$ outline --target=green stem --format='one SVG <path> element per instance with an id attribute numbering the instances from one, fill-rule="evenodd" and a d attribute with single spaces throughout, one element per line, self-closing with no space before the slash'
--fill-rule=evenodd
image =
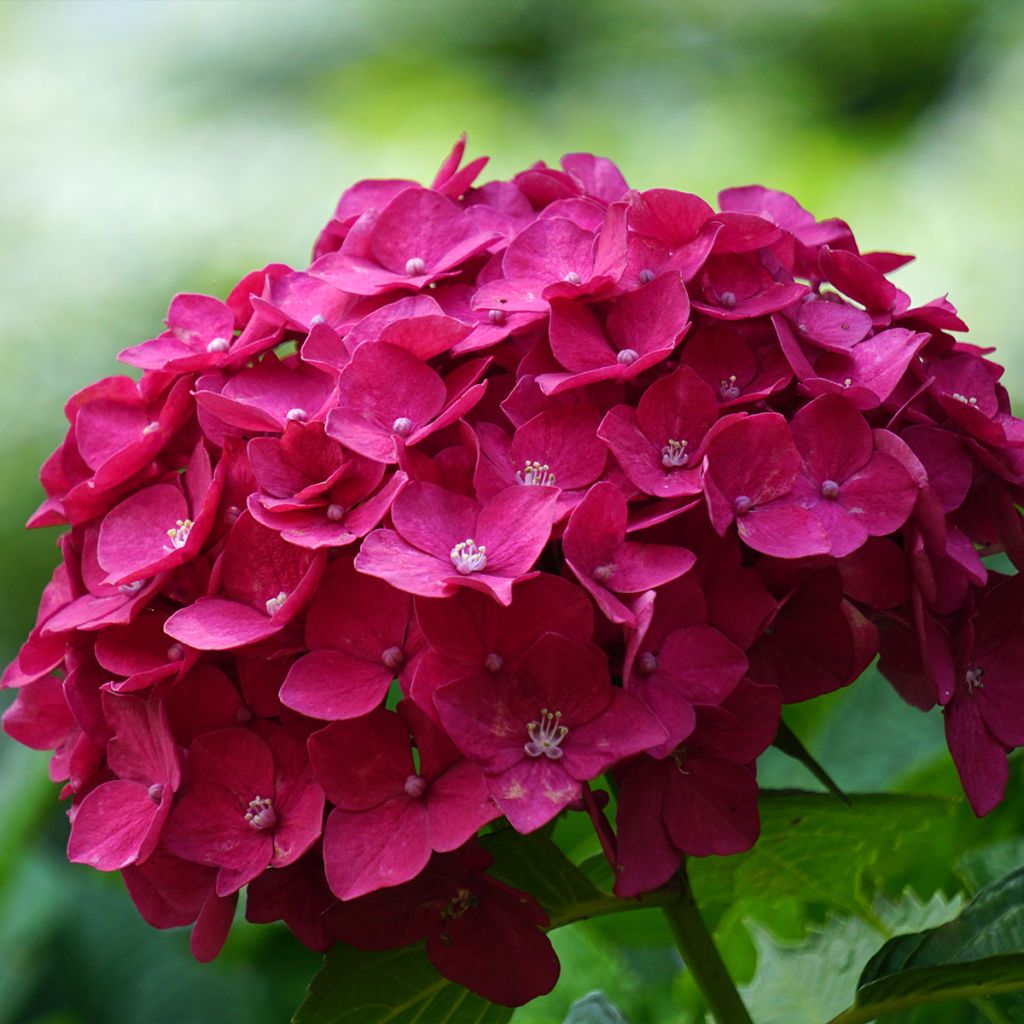
<path id="1" fill-rule="evenodd" d="M 679 872 L 682 888 L 678 899 L 663 908 L 684 961 L 717 1024 L 753 1024 L 699 911 L 687 877 L 684 863 Z"/>

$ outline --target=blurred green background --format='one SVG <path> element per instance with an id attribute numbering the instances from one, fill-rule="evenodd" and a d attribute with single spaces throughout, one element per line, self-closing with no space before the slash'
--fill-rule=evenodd
<path id="1" fill-rule="evenodd" d="M 159 332 L 169 297 L 180 290 L 224 295 L 244 272 L 274 260 L 302 266 L 341 189 L 362 176 L 429 177 L 461 131 L 469 132 L 470 152 L 493 156 L 486 175 L 507 177 L 538 158 L 554 163 L 564 151 L 588 150 L 614 158 L 634 187 L 672 186 L 713 197 L 719 188 L 756 182 L 790 191 L 817 215 L 847 218 L 863 246 L 918 254 L 896 280 L 920 302 L 948 292 L 980 344 L 998 346 L 1012 393 L 1024 391 L 1024 355 L 1017 311 L 1024 254 L 1024 5 L 1010 0 L 869 0 L 622 2 L 611 0 L 365 0 L 265 2 L 0 2 L 0 394 L 0 659 L 10 660 L 33 621 L 37 596 L 54 563 L 54 530 L 24 535 L 20 526 L 40 499 L 37 466 L 64 434 L 64 398 L 93 380 L 118 372 L 116 351 Z M 63 861 L 67 824 L 45 772 L 46 758 L 0 742 L 0 1021 L 77 1024 L 287 1020 L 317 962 L 276 929 L 240 929 L 215 967 L 192 964 L 183 934 L 153 932 L 138 920 L 118 881 Z M 953 792 L 954 781 L 941 753 L 941 721 L 905 710 L 876 679 L 801 713 L 805 739 L 841 782 L 855 789 L 920 784 Z M 658 923 L 633 921 L 623 932 L 581 925 L 559 939 L 566 972 L 556 994 L 515 1020 L 560 1022 L 569 1004 L 593 987 L 611 987 L 633 1023 L 681 1018 L 671 999 L 678 964 Z M 1012 836 L 1022 791 L 1016 781 L 996 829 Z M 767 763 L 768 783 L 809 785 L 780 761 Z M 928 1020 L 993 1020 L 966 1009 L 942 1011 Z"/>

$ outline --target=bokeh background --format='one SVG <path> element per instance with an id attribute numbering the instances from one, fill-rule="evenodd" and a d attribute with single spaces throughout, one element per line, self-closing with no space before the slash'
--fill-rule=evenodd
<path id="1" fill-rule="evenodd" d="M 947 293 L 972 328 L 971 341 L 997 346 L 1011 393 L 1024 394 L 1024 330 L 1020 323 L 1024 244 L 1024 6 L 1014 0 L 679 0 L 665 3 L 575 0 L 199 0 L 133 2 L 0 0 L 0 578 L 0 661 L 10 660 L 33 621 L 36 599 L 55 561 L 55 530 L 24 534 L 20 526 L 41 498 L 36 468 L 64 433 L 64 398 L 94 380 L 117 372 L 116 351 L 159 332 L 170 295 L 182 290 L 222 295 L 247 271 L 275 260 L 301 266 L 341 190 L 361 176 L 429 178 L 459 133 L 468 131 L 471 154 L 491 153 L 493 176 L 506 177 L 534 161 L 584 149 L 612 157 L 635 187 L 672 186 L 713 198 L 719 188 L 756 182 L 790 191 L 817 215 L 847 218 L 863 246 L 918 254 L 896 280 L 919 302 Z M 318 961 L 275 928 L 241 928 L 213 968 L 191 963 L 185 934 L 152 932 L 137 918 L 118 880 L 63 861 L 67 822 L 45 773 L 46 759 L 0 738 L 0 1021 L 65 1024 L 285 1021 Z M 857 789 L 955 786 L 941 753 L 941 720 L 905 710 L 876 678 L 799 713 L 806 740 L 841 784 Z M 555 995 L 516 1015 L 516 1022 L 561 1022 L 570 1003 L 593 987 L 608 988 L 635 1024 L 678 1018 L 679 964 L 660 925 L 639 914 L 624 930 L 585 924 L 559 938 L 565 976 Z M 781 761 L 768 761 L 764 776 L 769 783 L 813 785 Z M 929 1020 L 980 1020 L 975 1010 L 950 1010 Z M 1007 802 L 1022 803 L 1017 780 Z"/>

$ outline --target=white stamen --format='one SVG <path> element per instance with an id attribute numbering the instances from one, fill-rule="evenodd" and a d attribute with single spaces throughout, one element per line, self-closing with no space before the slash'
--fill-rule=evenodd
<path id="1" fill-rule="evenodd" d="M 555 486 L 556 477 L 548 465 L 535 460 L 527 460 L 523 470 L 516 472 L 515 477 L 518 483 L 525 485 Z"/>
<path id="2" fill-rule="evenodd" d="M 165 546 L 165 550 L 178 550 L 185 546 L 187 542 L 194 524 L 190 518 L 183 520 L 176 520 L 176 528 L 171 528 L 166 531 L 171 541 L 171 548 L 169 549 Z"/>
<path id="3" fill-rule="evenodd" d="M 971 668 L 965 674 L 965 679 L 967 686 L 968 694 L 977 689 L 983 688 L 982 678 L 985 670 L 978 668 Z"/>
<path id="4" fill-rule="evenodd" d="M 530 739 L 524 746 L 525 752 L 532 757 L 545 756 L 552 760 L 558 760 L 564 755 L 560 745 L 568 733 L 568 728 L 560 723 L 561 711 L 551 712 L 546 708 L 541 711 L 540 721 L 528 722 L 527 729 Z"/>
<path id="5" fill-rule="evenodd" d="M 260 831 L 273 828 L 278 821 L 270 798 L 263 798 L 257 795 L 249 804 L 245 816 L 246 821 L 252 829 Z"/>
<path id="6" fill-rule="evenodd" d="M 977 398 L 973 396 L 969 397 L 957 392 L 953 392 L 953 398 L 964 404 L 977 407 Z"/>
<path id="7" fill-rule="evenodd" d="M 281 591 L 274 597 L 266 601 L 266 611 L 269 616 L 275 615 L 284 605 L 288 597 L 287 592 Z"/>
<path id="8" fill-rule="evenodd" d="M 144 580 L 136 580 L 129 583 L 121 584 L 118 588 L 119 592 L 127 596 L 133 595 L 139 592 L 142 588 Z"/>
<path id="9" fill-rule="evenodd" d="M 844 388 L 849 388 L 852 384 L 852 379 L 848 377 L 842 381 Z"/>
<path id="10" fill-rule="evenodd" d="M 424 274 L 426 269 L 425 261 L 419 257 L 413 257 L 408 260 L 405 267 L 406 275 L 413 276 L 419 276 Z"/>
<path id="11" fill-rule="evenodd" d="M 209 342 L 206 347 L 208 354 L 221 353 L 227 351 L 230 345 L 229 341 L 222 337 L 216 337 Z"/>
<path id="12" fill-rule="evenodd" d="M 160 425 L 158 421 L 151 421 L 145 425 L 142 431 L 143 436 L 147 436 L 155 432 L 159 429 Z"/>
<path id="13" fill-rule="evenodd" d="M 289 410 L 286 415 L 286 420 L 304 422 L 308 417 L 306 410 L 297 407 Z"/>
<path id="14" fill-rule="evenodd" d="M 601 583 L 606 583 L 611 577 L 615 570 L 615 566 L 609 562 L 598 566 L 594 569 L 592 575 L 595 580 Z"/>
<path id="15" fill-rule="evenodd" d="M 616 359 L 618 364 L 626 366 L 632 365 L 640 357 L 636 350 L 629 348 L 620 350 L 617 354 Z"/>
<path id="16" fill-rule="evenodd" d="M 483 570 L 487 565 L 486 545 L 478 546 L 471 537 L 466 540 L 455 545 L 450 552 L 450 559 L 459 573 L 464 575 Z"/>
<path id="17" fill-rule="evenodd" d="M 671 439 L 662 447 L 661 461 L 664 468 L 669 469 L 679 468 L 687 464 L 690 456 L 685 452 L 689 442 Z"/>
<path id="18" fill-rule="evenodd" d="M 740 396 L 741 390 L 736 382 L 737 380 L 736 375 L 732 374 L 727 378 L 721 380 L 719 389 L 721 397 L 725 400 L 733 400 Z"/>
<path id="19" fill-rule="evenodd" d="M 412 420 L 407 417 L 399 417 L 393 422 L 392 431 L 399 436 L 406 437 L 412 432 L 413 424 Z"/>
<path id="20" fill-rule="evenodd" d="M 310 318 L 310 328 L 317 326 L 326 322 L 324 316 L 320 314 L 317 314 Z"/>
<path id="21" fill-rule="evenodd" d="M 579 274 L 573 271 L 571 271 L 565 275 L 564 280 L 567 283 L 574 285 L 581 285 L 581 278 Z"/>

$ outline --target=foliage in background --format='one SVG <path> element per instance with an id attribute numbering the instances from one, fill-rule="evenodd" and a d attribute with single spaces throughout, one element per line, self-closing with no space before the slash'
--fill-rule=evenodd
<path id="1" fill-rule="evenodd" d="M 7 661 L 30 625 L 38 593 L 56 559 L 52 530 L 24 536 L 20 525 L 40 498 L 35 468 L 64 432 L 60 406 L 66 393 L 116 370 L 110 352 L 156 333 L 171 290 L 221 292 L 244 271 L 284 252 L 297 263 L 342 185 L 365 173 L 430 172 L 460 130 L 468 130 L 474 150 L 495 153 L 495 174 L 576 147 L 610 155 L 637 186 L 683 183 L 707 195 L 713 183 L 758 181 L 795 192 L 819 215 L 848 214 L 864 244 L 928 254 L 896 279 L 917 298 L 930 299 L 944 281 L 979 343 L 997 342 L 1017 391 L 1024 385 L 1024 351 L 1016 334 L 1015 298 L 1024 194 L 1008 185 L 1024 178 L 1024 14 L 1011 2 L 690 4 L 392 2 L 368 3 L 9 3 L 0 7 L 0 120 L 8 154 L 0 203 L 0 316 L 6 372 L 0 384 L 5 429 L 0 437 L 0 655 Z M 116 882 L 63 861 L 66 826 L 45 776 L 45 757 L 0 745 L 0 950 L 0 1019 L 45 1024 L 284 1020 L 320 961 L 274 929 L 244 929 L 214 968 L 191 962 L 184 935 L 152 933 L 135 915 Z M 1022 861 L 1021 765 L 1017 762 L 1005 805 L 980 826 L 965 808 L 913 832 L 853 905 L 744 903 L 716 921 L 728 961 L 744 981 L 755 1019 L 769 1021 L 788 996 L 755 977 L 756 957 L 779 963 L 781 978 L 837 973 L 836 1013 L 852 998 L 855 974 L 835 972 L 836 948 L 880 946 L 891 930 L 919 930 Z M 956 794 L 958 786 L 942 758 L 940 717 L 921 720 L 878 679 L 786 713 L 791 723 L 842 788 Z M 564 979 L 552 995 L 516 1012 L 514 1021 L 560 1024 L 574 1002 L 598 987 L 632 1024 L 702 1016 L 656 910 L 580 923 L 555 934 Z M 1020 1019 L 1002 996 L 986 1005 L 919 1010 L 914 1024 Z M 780 756 L 768 759 L 760 776 L 766 786 L 815 786 L 806 772 Z M 558 837 L 577 862 L 592 852 L 584 835 Z"/>

